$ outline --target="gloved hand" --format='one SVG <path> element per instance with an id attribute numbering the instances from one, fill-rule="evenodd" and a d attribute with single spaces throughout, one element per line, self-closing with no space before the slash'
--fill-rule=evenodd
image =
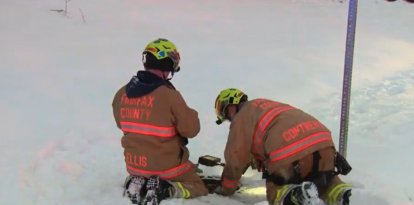
<path id="1" fill-rule="evenodd" d="M 249 165 L 252 169 L 256 169 L 259 173 L 260 172 L 264 171 L 265 167 L 264 166 L 264 162 L 261 160 L 260 160 L 253 155 L 250 155 L 250 161 Z"/>
<path id="2" fill-rule="evenodd" d="M 188 138 L 187 138 L 180 136 L 180 140 L 182 145 L 185 146 L 187 145 L 189 141 L 188 142 Z"/>
<path id="3" fill-rule="evenodd" d="M 232 195 L 235 191 L 236 190 L 230 190 L 232 189 L 225 188 L 220 185 L 214 190 L 214 193 L 221 195 L 226 196 Z"/>
<path id="4" fill-rule="evenodd" d="M 220 185 L 216 187 L 214 191 L 214 193 L 221 195 L 225 195 L 224 190 L 223 192 L 223 187 Z"/>
<path id="5" fill-rule="evenodd" d="M 259 172 L 263 172 L 265 169 L 263 161 L 255 159 L 254 158 L 251 162 L 251 165 L 253 169 L 253 165 L 257 170 Z"/>

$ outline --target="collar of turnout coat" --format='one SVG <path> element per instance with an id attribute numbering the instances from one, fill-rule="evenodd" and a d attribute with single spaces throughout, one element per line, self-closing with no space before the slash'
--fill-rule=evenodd
<path id="1" fill-rule="evenodd" d="M 170 88 L 175 89 L 174 87 L 169 80 L 167 80 L 163 79 L 156 75 L 150 72 L 146 71 L 138 71 L 137 75 L 132 77 L 130 81 L 126 86 L 126 93 L 128 98 L 132 98 L 139 97 L 146 95 L 162 85 L 166 85 Z"/>

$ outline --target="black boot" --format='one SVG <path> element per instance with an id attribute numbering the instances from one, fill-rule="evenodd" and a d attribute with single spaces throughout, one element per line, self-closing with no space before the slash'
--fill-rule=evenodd
<path id="1" fill-rule="evenodd" d="M 289 195 L 287 199 L 288 199 L 286 204 L 293 205 L 319 205 L 324 204 L 322 200 L 319 198 L 319 194 L 317 188 L 314 183 L 310 182 L 303 182 L 293 189 Z"/>
<path id="2" fill-rule="evenodd" d="M 146 180 L 144 177 L 140 176 L 128 176 L 126 180 L 124 186 L 124 196 L 126 195 L 131 200 L 132 204 L 140 204 L 140 202 L 144 194 L 145 194 L 146 188 L 145 186 Z"/>
<path id="3" fill-rule="evenodd" d="M 347 190 L 347 192 L 346 190 L 342 197 L 343 201 L 342 200 L 342 205 L 349 205 L 350 203 L 351 190 Z"/>
<path id="4" fill-rule="evenodd" d="M 147 189 L 146 195 L 143 199 L 142 205 L 157 205 L 163 200 L 172 196 L 172 192 L 173 188 L 171 184 L 170 184 L 166 181 L 161 179 L 157 176 L 153 176 L 148 179 L 146 186 L 146 191 Z"/>

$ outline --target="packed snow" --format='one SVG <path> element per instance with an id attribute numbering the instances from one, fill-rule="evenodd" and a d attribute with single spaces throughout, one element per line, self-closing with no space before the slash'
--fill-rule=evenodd
<path id="1" fill-rule="evenodd" d="M 220 89 L 235 87 L 245 90 L 251 99 L 262 97 L 289 103 L 304 110 L 318 118 L 330 128 L 337 143 L 339 134 L 341 96 L 348 8 L 348 1 L 330 0 L 289 0 L 279 1 L 257 0 L 210 0 L 141 1 L 135 0 L 69 0 L 2 0 L 0 10 L 0 73 L 0 104 L 2 140 L 0 144 L 0 204 L 43 205 L 128 205 L 130 200 L 122 197 L 122 185 L 127 174 L 123 160 L 123 150 L 120 143 L 121 132 L 116 128 L 112 113 L 111 102 L 116 91 L 141 69 L 141 52 L 148 42 L 159 37 L 167 38 L 176 44 L 182 57 L 180 72 L 175 75 L 172 81 L 190 106 L 198 111 L 202 127 L 198 136 L 189 142 L 192 161 L 196 162 L 199 156 L 207 154 L 222 157 L 229 124 L 216 126 L 213 103 Z M 351 200 L 351 205 L 414 205 L 413 147 L 414 101 L 414 5 L 400 0 L 392 3 L 380 0 L 359 0 L 354 59 L 347 158 L 353 167 L 353 171 L 343 179 L 355 186 Z M 266 205 L 264 184 L 259 173 L 250 169 L 242 179 L 243 187 L 233 197 L 225 197 L 214 194 L 190 200 L 174 199 L 163 201 L 162 205 L 189 204 L 193 205 L 216 204 L 240 205 L 245 204 Z M 220 175 L 220 168 L 205 168 L 205 173 Z"/>

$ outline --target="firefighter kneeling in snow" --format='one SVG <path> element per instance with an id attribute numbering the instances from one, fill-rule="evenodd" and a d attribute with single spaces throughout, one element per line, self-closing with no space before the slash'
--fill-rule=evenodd
<path id="1" fill-rule="evenodd" d="M 143 53 L 143 61 L 145 69 L 132 78 L 129 83 L 121 88 L 116 94 L 113 101 L 113 112 L 117 125 L 123 132 L 122 143 L 127 171 L 130 175 L 125 182 L 125 193 L 131 200 L 133 204 L 158 204 L 163 199 L 172 197 L 179 198 L 191 198 L 208 194 L 206 187 L 195 171 L 196 167 L 189 159 L 189 152 L 186 146 L 188 138 L 196 137 L 200 129 L 200 122 L 196 111 L 188 107 L 180 93 L 176 90 L 169 80 L 172 75 L 180 69 L 179 64 L 180 56 L 174 44 L 166 39 L 157 39 L 147 45 Z"/>
<path id="2" fill-rule="evenodd" d="M 231 121 L 229 134 L 224 154 L 226 163 L 222 175 L 222 183 L 214 192 L 223 195 L 230 195 L 234 193 L 238 186 L 240 178 L 250 163 L 251 155 L 255 158 L 258 170 L 263 172 L 263 176 L 266 180 L 267 200 L 274 205 L 284 205 L 323 204 L 323 201 L 329 205 L 348 205 L 352 186 L 341 181 L 337 174 L 346 174 L 352 169 L 344 158 L 336 152 L 330 131 L 316 119 L 303 111 L 287 104 L 266 99 L 256 99 L 249 101 L 247 95 L 237 89 L 231 88 L 221 91 L 215 102 L 215 109 L 218 117 L 217 124 L 221 124 L 225 120 Z"/>

